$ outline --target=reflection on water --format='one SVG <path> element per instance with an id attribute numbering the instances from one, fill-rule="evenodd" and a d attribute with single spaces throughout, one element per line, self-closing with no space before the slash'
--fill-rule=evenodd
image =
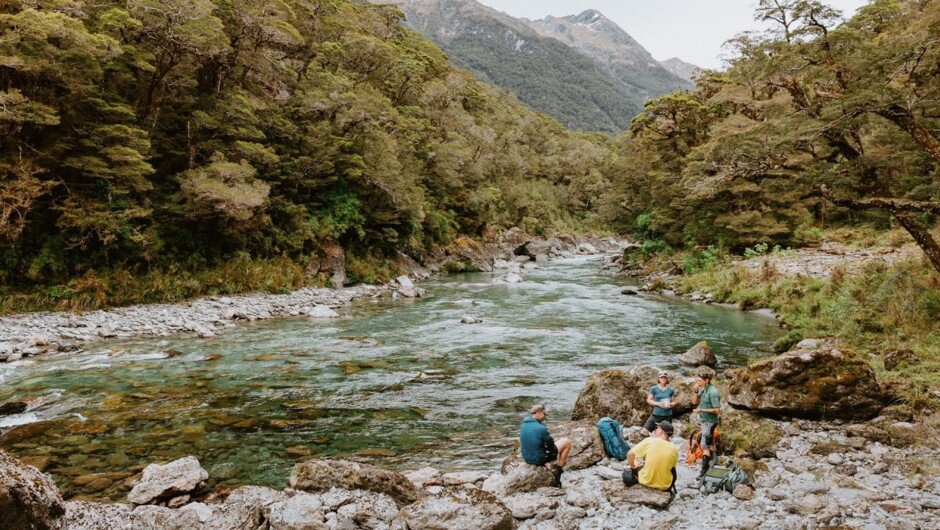
<path id="1" fill-rule="evenodd" d="M 551 263 L 531 273 L 522 284 L 504 284 L 493 274 L 452 275 L 423 285 L 430 296 L 416 301 L 367 300 L 344 309 L 345 318 L 323 321 L 296 318 L 248 324 L 211 339 L 188 337 L 146 338 L 98 343 L 79 354 L 52 356 L 0 367 L 0 402 L 13 399 L 33 401 L 29 418 L 11 416 L 3 421 L 35 421 L 5 431 L 0 446 L 51 473 L 67 496 L 122 499 L 129 489 L 125 479 L 148 463 L 195 454 L 210 473 L 211 484 L 264 484 L 283 488 L 291 464 L 310 455 L 340 455 L 373 460 L 388 467 L 413 468 L 431 464 L 441 469 L 492 469 L 509 452 L 523 411 L 536 401 L 547 402 L 553 421 L 565 420 L 587 376 L 597 370 L 646 363 L 677 369 L 678 355 L 700 340 L 707 339 L 725 366 L 739 365 L 780 334 L 773 320 L 726 309 L 655 297 L 620 295 L 626 280 L 598 270 L 598 257 Z M 460 318 L 468 313 L 484 319 L 482 324 L 460 324 Z"/>

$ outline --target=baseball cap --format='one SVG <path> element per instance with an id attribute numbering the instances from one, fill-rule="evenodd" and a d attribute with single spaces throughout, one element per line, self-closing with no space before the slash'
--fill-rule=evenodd
<path id="1" fill-rule="evenodd" d="M 668 379 L 668 373 L 665 371 L 659 371 L 658 376 L 659 377 L 667 377 Z"/>
<path id="2" fill-rule="evenodd" d="M 674 428 L 672 424 L 668 421 L 663 420 L 656 425 L 663 430 L 667 435 L 672 436 L 674 433 Z"/>

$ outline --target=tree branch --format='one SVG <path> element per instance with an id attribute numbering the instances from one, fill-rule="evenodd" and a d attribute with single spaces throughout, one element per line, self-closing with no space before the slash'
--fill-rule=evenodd
<path id="1" fill-rule="evenodd" d="M 940 214 L 940 202 L 910 200 L 894 198 L 879 197 L 852 199 L 844 197 L 838 197 L 825 185 L 817 185 L 809 196 L 820 196 L 839 206 L 862 209 L 884 209 L 896 213 L 908 212 L 917 213 Z"/>

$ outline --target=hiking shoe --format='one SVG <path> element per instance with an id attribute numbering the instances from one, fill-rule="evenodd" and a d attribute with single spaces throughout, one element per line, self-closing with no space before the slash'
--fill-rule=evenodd
<path id="1" fill-rule="evenodd" d="M 555 466 L 550 470 L 554 478 L 553 482 L 553 486 L 560 488 L 561 486 L 561 477 L 563 472 L 563 468 Z"/>

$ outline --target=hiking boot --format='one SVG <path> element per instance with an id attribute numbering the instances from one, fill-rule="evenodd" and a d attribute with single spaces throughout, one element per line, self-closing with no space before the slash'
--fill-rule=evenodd
<path id="1" fill-rule="evenodd" d="M 554 478 L 553 483 L 553 487 L 561 488 L 561 477 L 563 472 L 563 468 L 556 466 L 552 466 L 551 472 Z"/>
<path id="2" fill-rule="evenodd" d="M 707 457 L 703 456 L 701 468 L 700 472 L 697 478 L 700 481 L 702 481 L 710 468 L 712 464 L 712 459 Z"/>

